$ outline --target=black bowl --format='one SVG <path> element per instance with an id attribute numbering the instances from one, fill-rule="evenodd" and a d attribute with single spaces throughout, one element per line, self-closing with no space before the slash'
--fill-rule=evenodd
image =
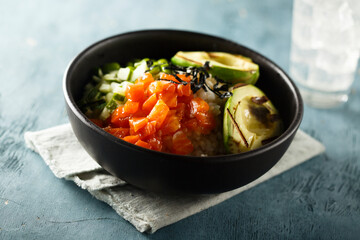
<path id="1" fill-rule="evenodd" d="M 270 60 L 258 53 L 236 43 L 221 38 L 193 32 L 168 30 L 147 30 L 120 34 L 95 43 L 80 53 L 70 64 L 64 75 L 64 92 L 68 114 L 74 133 L 87 152 L 107 171 L 133 185 L 146 190 L 162 192 L 211 193 L 219 193 L 234 189 L 245 185 L 261 176 L 276 164 L 288 148 L 300 124 L 303 114 L 303 103 L 298 90 L 286 73 Z M 241 54 L 251 58 L 260 66 L 260 77 L 256 85 L 265 92 L 278 109 L 285 125 L 285 131 L 280 137 L 268 144 L 257 149 L 245 153 L 206 157 L 183 156 L 158 152 L 142 148 L 128 143 L 109 134 L 95 125 L 81 112 L 76 103 L 80 99 L 85 85 L 91 77 L 92 69 L 104 63 L 115 61 L 123 63 L 135 58 L 165 58 L 170 59 L 178 50 L 189 51 L 221 51 Z"/>

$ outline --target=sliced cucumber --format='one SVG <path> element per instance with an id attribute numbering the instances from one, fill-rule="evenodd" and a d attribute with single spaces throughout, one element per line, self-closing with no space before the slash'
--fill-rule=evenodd
<path id="1" fill-rule="evenodd" d="M 143 60 L 139 63 L 135 63 L 136 68 L 135 69 L 132 74 L 130 80 L 130 82 L 135 82 L 135 80 L 143 74 L 148 69 L 147 64 L 145 60 Z"/>
<path id="2" fill-rule="evenodd" d="M 128 85 L 130 85 L 134 84 L 127 81 L 123 81 L 125 82 L 119 83 L 121 84 L 113 82 L 111 84 L 112 91 L 113 93 L 117 93 L 121 95 L 125 96 L 125 92 Z"/>
<path id="3" fill-rule="evenodd" d="M 117 74 L 118 71 L 113 71 L 109 73 L 108 73 L 103 76 L 103 79 L 107 81 L 118 81 Z"/>
<path id="4" fill-rule="evenodd" d="M 151 59 L 148 58 L 144 58 L 144 59 L 136 61 L 135 60 L 134 67 L 136 67 L 136 68 L 142 64 L 143 64 L 144 61 L 145 63 Z"/>
<path id="5" fill-rule="evenodd" d="M 105 107 L 106 108 L 110 110 L 110 112 L 114 111 L 118 106 L 119 105 L 116 100 L 113 99 L 109 101 Z"/>
<path id="6" fill-rule="evenodd" d="M 126 99 L 125 96 L 117 93 L 114 93 L 113 98 L 114 100 L 120 103 L 124 103 Z"/>
<path id="7" fill-rule="evenodd" d="M 110 102 L 113 97 L 114 93 L 110 92 L 106 94 L 105 99 L 105 100 L 107 103 Z"/>
<path id="8" fill-rule="evenodd" d="M 104 93 L 108 93 L 112 91 L 111 85 L 109 83 L 105 83 L 105 82 L 101 84 L 99 88 L 99 91 Z"/>
<path id="9" fill-rule="evenodd" d="M 132 73 L 132 69 L 129 67 L 125 67 L 127 68 L 120 68 L 117 74 L 117 79 L 121 81 L 128 81 L 130 78 Z"/>
<path id="10" fill-rule="evenodd" d="M 89 103 L 98 101 L 102 98 L 103 94 L 95 87 L 91 89 L 87 94 L 85 100 L 86 103 Z"/>
<path id="11" fill-rule="evenodd" d="M 102 81 L 101 77 L 94 75 L 93 75 L 92 79 L 97 83 L 101 82 Z"/>
<path id="12" fill-rule="evenodd" d="M 108 74 L 106 73 L 110 73 L 110 72 L 119 70 L 120 66 L 119 63 L 115 62 L 111 62 L 111 63 L 104 64 L 101 69 L 102 69 L 103 73 Z"/>
<path id="13" fill-rule="evenodd" d="M 111 113 L 111 112 L 106 106 L 102 111 L 100 115 L 99 114 L 99 118 L 102 120 L 105 120 L 110 117 Z"/>

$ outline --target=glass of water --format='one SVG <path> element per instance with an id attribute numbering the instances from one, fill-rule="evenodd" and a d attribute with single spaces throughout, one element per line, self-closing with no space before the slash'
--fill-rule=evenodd
<path id="1" fill-rule="evenodd" d="M 305 103 L 311 106 L 321 108 L 329 108 L 338 106 L 344 103 L 348 100 L 349 91 L 354 79 L 359 57 L 360 35 L 359 23 L 360 5 L 358 0 L 294 0 L 292 31 L 292 39 L 290 61 L 290 74 L 295 81 L 301 92 Z"/>

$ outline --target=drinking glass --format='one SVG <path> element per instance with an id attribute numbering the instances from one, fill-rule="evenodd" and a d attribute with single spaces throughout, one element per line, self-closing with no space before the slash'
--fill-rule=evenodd
<path id="1" fill-rule="evenodd" d="M 360 5 L 358 0 L 294 0 L 293 12 L 292 37 L 290 59 L 290 74 L 299 88 L 305 103 L 311 106 L 321 108 L 329 108 L 338 106 L 346 102 L 348 99 L 350 88 L 353 82 L 359 59 L 360 34 L 359 23 Z"/>

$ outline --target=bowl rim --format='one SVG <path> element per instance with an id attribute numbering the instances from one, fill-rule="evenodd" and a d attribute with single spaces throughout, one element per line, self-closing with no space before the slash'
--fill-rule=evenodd
<path id="1" fill-rule="evenodd" d="M 68 106 L 76 117 L 84 124 L 91 129 L 99 134 L 120 145 L 129 148 L 149 154 L 155 154 L 163 157 L 163 159 L 170 159 L 173 161 L 180 158 L 183 160 L 202 162 L 206 161 L 215 163 L 218 162 L 228 162 L 239 161 L 259 155 L 282 144 L 295 134 L 299 127 L 303 117 L 304 107 L 302 98 L 298 88 L 289 76 L 276 64 L 274 62 L 258 52 L 233 41 L 217 36 L 204 33 L 185 30 L 165 29 L 149 29 L 143 30 L 130 31 L 114 35 L 97 41 L 85 48 L 79 53 L 68 63 L 63 76 L 63 93 Z M 117 38 L 135 34 L 146 34 L 148 33 L 180 33 L 200 36 L 211 39 L 220 41 L 224 41 L 230 44 L 239 46 L 245 50 L 254 53 L 257 57 L 261 58 L 269 64 L 271 68 L 276 69 L 280 77 L 283 78 L 287 85 L 294 94 L 296 103 L 295 116 L 291 121 L 287 129 L 277 138 L 269 143 L 258 148 L 247 152 L 232 154 L 226 154 L 211 156 L 196 156 L 180 155 L 169 153 L 161 152 L 140 147 L 118 138 L 108 133 L 90 121 L 77 105 L 72 95 L 70 95 L 68 78 L 74 64 L 91 49 L 99 45 Z"/>

